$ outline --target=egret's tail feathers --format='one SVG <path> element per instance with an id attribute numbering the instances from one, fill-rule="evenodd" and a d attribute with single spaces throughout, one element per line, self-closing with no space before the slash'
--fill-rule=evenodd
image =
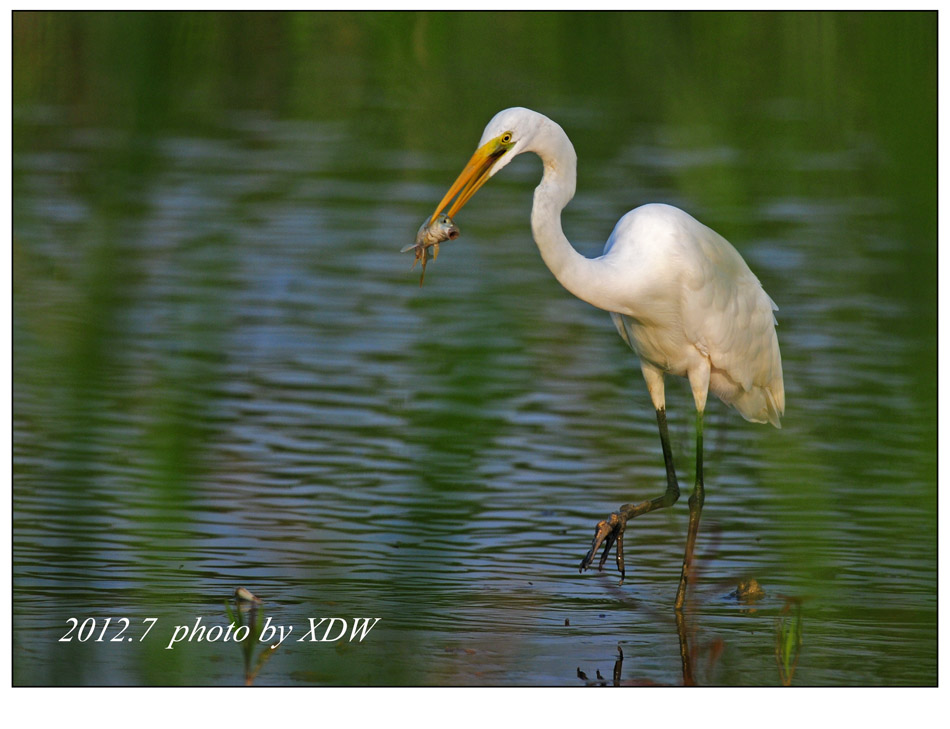
<path id="1" fill-rule="evenodd" d="M 769 386 L 765 390 L 768 402 L 768 419 L 771 424 L 781 430 L 781 417 L 784 413 L 785 406 L 784 399 L 784 388 L 779 389 L 777 398 L 771 388 Z"/>
<path id="2" fill-rule="evenodd" d="M 781 418 L 784 413 L 784 391 L 780 390 L 777 397 L 770 387 L 755 387 L 750 390 L 746 391 L 730 402 L 746 420 L 758 423 L 769 423 L 781 430 Z"/>

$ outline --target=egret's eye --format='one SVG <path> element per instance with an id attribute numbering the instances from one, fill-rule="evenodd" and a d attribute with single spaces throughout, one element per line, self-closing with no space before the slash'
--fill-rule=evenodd
<path id="1" fill-rule="evenodd" d="M 502 136 L 501 141 L 501 142 L 506 144 L 511 142 L 512 138 L 512 135 L 509 131 Z"/>

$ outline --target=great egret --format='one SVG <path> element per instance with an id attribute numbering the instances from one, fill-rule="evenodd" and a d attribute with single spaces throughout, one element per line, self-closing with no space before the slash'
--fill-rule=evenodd
<path id="1" fill-rule="evenodd" d="M 597 525 L 591 547 L 579 566 L 582 572 L 589 567 L 602 544 L 604 549 L 597 568 L 602 569 L 614 544 L 622 584 L 624 576 L 623 535 L 628 519 L 674 504 L 679 496 L 665 414 L 664 375 L 668 373 L 688 378 L 696 406 L 696 480 L 689 502 L 687 545 L 674 607 L 683 607 L 704 498 L 703 473 L 703 415 L 709 390 L 748 420 L 779 426 L 784 409 L 783 373 L 773 311 L 778 309 L 737 251 L 725 239 L 678 208 L 663 204 L 646 204 L 627 213 L 619 220 L 607 241 L 602 256 L 591 260 L 576 252 L 562 231 L 560 213 L 576 193 L 576 153 L 562 127 L 540 113 L 520 107 L 499 112 L 487 125 L 475 153 L 437 207 L 432 222 L 457 195 L 447 214 L 452 218 L 490 177 L 502 169 L 518 154 L 534 151 L 543 161 L 543 179 L 535 190 L 531 218 L 532 233 L 543 259 L 558 281 L 573 295 L 609 313 L 622 339 L 637 353 L 656 414 L 668 481 L 664 495 L 638 504 L 625 504 Z"/>

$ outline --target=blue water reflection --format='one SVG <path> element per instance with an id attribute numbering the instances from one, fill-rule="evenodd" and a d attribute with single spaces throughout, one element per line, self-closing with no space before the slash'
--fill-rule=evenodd
<path id="1" fill-rule="evenodd" d="M 202 643 L 165 651 L 170 627 L 196 619 L 224 623 L 223 602 L 241 585 L 261 596 L 275 620 L 302 627 L 312 615 L 380 615 L 378 632 L 360 644 L 282 646 L 257 679 L 258 684 L 581 684 L 575 671 L 609 676 L 621 644 L 624 682 L 682 683 L 678 630 L 671 608 L 686 528 L 686 504 L 639 519 L 627 534 L 628 580 L 576 572 L 596 521 L 620 504 L 660 494 L 664 477 L 653 413 L 637 366 L 606 316 L 566 294 L 544 267 L 530 238 L 527 216 L 540 165 L 520 159 L 483 190 L 458 219 L 463 232 L 428 270 L 424 288 L 399 253 L 470 152 L 485 118 L 431 146 L 425 133 L 393 134 L 416 119 L 376 81 L 377 100 L 338 118 L 221 108 L 210 125 L 171 125 L 131 139 L 116 120 L 75 121 L 70 104 L 20 103 L 15 161 L 14 310 L 14 514 L 15 682 L 22 683 L 241 683 L 238 647 Z M 701 576 L 688 615 L 699 683 L 778 684 L 773 627 L 787 596 L 804 601 L 806 640 L 796 684 L 933 684 L 936 676 L 935 290 L 908 257 L 936 260 L 929 226 L 904 214 L 886 129 L 858 124 L 842 148 L 821 143 L 821 113 L 802 98 L 762 90 L 744 123 L 785 129 L 770 147 L 717 119 L 689 125 L 668 108 L 638 115 L 584 113 L 584 93 L 565 91 L 547 109 L 570 133 L 580 156 L 578 195 L 565 214 L 565 230 L 581 251 L 594 256 L 622 212 L 649 199 L 681 205 L 732 239 L 777 302 L 789 408 L 781 431 L 750 425 L 716 402 L 707 416 L 707 498 L 699 549 Z M 156 633 L 141 644 L 58 643 L 70 617 L 158 618 Z M 684 383 L 668 384 L 672 442 L 682 481 L 692 477 L 692 402 Z M 767 597 L 750 608 L 728 597 L 747 576 L 762 583 Z"/>

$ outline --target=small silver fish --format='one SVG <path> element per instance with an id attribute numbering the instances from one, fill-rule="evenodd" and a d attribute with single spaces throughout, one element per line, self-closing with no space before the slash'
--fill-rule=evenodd
<path id="1" fill-rule="evenodd" d="M 453 240 L 460 235 L 460 230 L 453 220 L 447 215 L 443 213 L 436 216 L 434 220 L 426 220 L 417 233 L 415 242 L 402 248 L 400 252 L 415 251 L 415 258 L 412 268 L 421 260 L 422 264 L 422 271 L 420 279 L 420 288 L 423 283 L 430 247 L 432 260 L 436 260 L 438 255 L 440 243 L 449 240 Z"/>

